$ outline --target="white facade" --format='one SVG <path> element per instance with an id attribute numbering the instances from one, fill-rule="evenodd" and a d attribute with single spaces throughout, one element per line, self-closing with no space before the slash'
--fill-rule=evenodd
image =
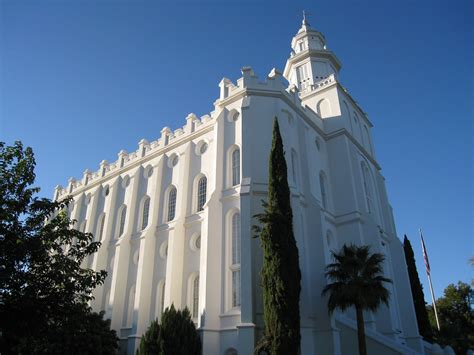
<path id="1" fill-rule="evenodd" d="M 78 221 L 77 226 L 102 242 L 101 249 L 88 260 L 88 267 L 109 271 L 105 284 L 95 290 L 94 310 L 105 310 L 120 338 L 122 352 L 132 354 L 150 323 L 166 306 L 189 307 L 202 336 L 204 354 L 252 354 L 255 342 L 260 338 L 263 324 L 263 307 L 259 277 L 262 261 L 260 241 L 252 237 L 251 227 L 255 222 L 252 216 L 262 211 L 261 200 L 267 194 L 268 162 L 274 116 L 278 117 L 286 154 L 297 244 L 299 249 L 302 287 L 300 302 L 301 316 L 302 354 L 353 354 L 357 348 L 355 311 L 337 312 L 330 317 L 321 292 L 326 283 L 324 268 L 330 260 L 330 250 L 339 249 L 344 243 L 369 244 L 372 250 L 386 254 L 385 275 L 392 279 L 390 307 L 382 306 L 376 314 L 366 313 L 366 328 L 369 354 L 400 354 L 425 353 L 419 336 L 402 246 L 397 236 L 383 177 L 376 159 L 370 131 L 372 126 L 366 115 L 339 82 L 338 74 L 341 64 L 335 55 L 326 48 L 325 38 L 305 21 L 291 43 L 292 51 L 283 75 L 274 69 L 262 83 L 248 66 L 242 69 L 242 76 L 235 84 L 224 78 L 220 83 L 220 96 L 213 112 L 200 118 L 190 113 L 184 126 L 173 131 L 165 126 L 156 142 L 140 141 L 138 150 L 130 153 L 121 150 L 115 163 L 101 162 L 98 172 L 85 171 L 81 180 L 70 179 L 67 188 L 56 187 L 55 199 L 74 196 L 71 216 Z"/>

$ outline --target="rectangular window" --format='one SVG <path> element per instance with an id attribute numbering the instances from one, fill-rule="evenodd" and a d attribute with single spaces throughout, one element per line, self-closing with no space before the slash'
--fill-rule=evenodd
<path id="1" fill-rule="evenodd" d="M 232 153 L 232 186 L 236 186 L 236 185 L 240 184 L 240 151 L 241 150 L 237 149 Z"/>
<path id="2" fill-rule="evenodd" d="M 193 299 L 192 312 L 192 316 L 193 318 L 197 318 L 198 317 L 199 301 L 199 276 L 198 276 L 194 279 L 193 284 Z"/>
<path id="3" fill-rule="evenodd" d="M 197 210 L 198 212 L 203 210 L 205 202 L 206 202 L 207 188 L 207 179 L 206 177 L 202 177 L 199 181 L 198 186 L 198 199 Z"/>
<path id="4" fill-rule="evenodd" d="M 176 188 L 174 188 L 169 192 L 168 209 L 168 221 L 172 221 L 175 218 L 176 202 L 177 191 Z"/>
<path id="5" fill-rule="evenodd" d="M 146 228 L 148 224 L 149 212 L 150 203 L 150 199 L 148 197 L 145 201 L 143 208 L 143 213 L 142 226 L 142 230 Z"/>
<path id="6" fill-rule="evenodd" d="M 232 307 L 238 307 L 241 305 L 240 292 L 240 270 L 234 270 L 236 271 L 232 271 Z"/>
<path id="7" fill-rule="evenodd" d="M 126 215 L 126 208 L 125 206 L 122 210 L 121 215 L 120 225 L 119 232 L 119 236 L 121 236 L 123 234 L 125 225 Z"/>

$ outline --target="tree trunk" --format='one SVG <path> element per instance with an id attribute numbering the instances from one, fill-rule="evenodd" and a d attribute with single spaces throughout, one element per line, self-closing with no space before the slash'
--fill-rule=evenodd
<path id="1" fill-rule="evenodd" d="M 363 310 L 360 306 L 356 306 L 357 327 L 358 337 L 359 355 L 367 355 L 366 343 L 365 336 L 365 326 L 364 321 Z"/>

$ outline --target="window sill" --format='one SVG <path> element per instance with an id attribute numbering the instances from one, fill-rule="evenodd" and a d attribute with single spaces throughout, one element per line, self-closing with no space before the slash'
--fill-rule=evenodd
<path id="1" fill-rule="evenodd" d="M 226 317 L 232 317 L 241 315 L 241 311 L 240 308 L 234 308 L 225 313 L 219 315 L 219 317 L 223 318 Z"/>

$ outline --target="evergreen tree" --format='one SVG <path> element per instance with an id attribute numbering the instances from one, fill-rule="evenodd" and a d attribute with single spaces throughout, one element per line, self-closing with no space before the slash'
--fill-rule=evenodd
<path id="1" fill-rule="evenodd" d="M 406 235 L 404 237 L 404 251 L 411 288 L 414 306 L 420 335 L 421 335 L 427 340 L 432 340 L 432 332 L 425 303 L 423 290 L 416 267 L 414 253 L 410 242 Z"/>
<path id="2" fill-rule="evenodd" d="M 161 317 L 161 324 L 158 323 L 158 320 L 153 321 L 142 338 L 138 349 L 135 355 L 200 355 L 201 351 L 201 342 L 200 337 L 191 318 L 191 315 L 187 307 L 183 310 L 176 310 L 173 304 L 170 308 L 166 308 Z"/>
<path id="3" fill-rule="evenodd" d="M 139 355 L 151 355 L 160 353 L 159 339 L 160 333 L 160 327 L 157 319 L 152 322 L 147 330 L 143 336 L 142 336 L 140 344 L 136 354 Z"/>
<path id="4" fill-rule="evenodd" d="M 255 216 L 263 226 L 254 228 L 260 238 L 263 251 L 263 266 L 261 271 L 264 308 L 264 320 L 265 324 L 264 335 L 255 349 L 255 354 L 264 351 L 273 355 L 283 354 L 287 355 L 298 354 L 300 346 L 300 321 L 299 302 L 301 288 L 300 284 L 301 276 L 298 251 L 293 232 L 292 215 L 290 200 L 290 192 L 287 179 L 287 167 L 277 118 L 275 117 L 273 128 L 273 138 L 269 164 L 268 203 L 263 201 L 264 213 Z"/>
<path id="5" fill-rule="evenodd" d="M 184 310 L 176 310 L 173 304 L 171 307 L 166 309 L 162 314 L 159 335 L 159 340 L 160 354 L 165 355 L 199 355 L 201 351 L 201 341 L 187 306 Z"/>

